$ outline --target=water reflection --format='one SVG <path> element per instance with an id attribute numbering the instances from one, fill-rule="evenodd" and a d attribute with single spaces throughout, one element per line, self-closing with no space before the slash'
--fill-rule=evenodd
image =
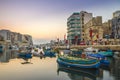
<path id="1" fill-rule="evenodd" d="M 72 80 L 97 80 L 97 77 L 100 76 L 101 73 L 99 72 L 103 72 L 99 70 L 101 69 L 88 69 L 74 68 L 68 67 L 61 65 L 58 64 L 58 70 L 57 71 L 59 75 L 59 72 L 63 72 L 67 73 L 69 78 Z"/>
<path id="2" fill-rule="evenodd" d="M 0 64 L 1 68 L 0 80 L 116 80 L 120 80 L 120 59 L 116 60 L 112 58 L 108 58 L 109 62 L 110 60 L 110 65 L 108 66 L 103 66 L 99 69 L 96 70 L 92 69 L 93 70 L 79 69 L 70 68 L 63 66 L 59 65 L 57 66 L 56 58 L 52 58 L 44 57 L 42 59 L 39 57 L 34 57 L 31 59 L 22 59 L 17 57 L 18 53 L 18 52 L 13 51 L 9 50 L 5 50 L 1 53 L 0 54 L 0 62 L 2 63 L 6 63 L 6 65 Z M 9 74 L 10 79 L 7 79 L 6 75 L 7 75 Z M 24 79 L 22 77 L 18 76 L 20 75 L 24 76 Z M 27 64 L 33 64 L 31 65 L 25 65 Z M 30 76 L 26 75 L 29 74 Z M 14 75 L 15 73 L 16 75 L 16 76 Z M 22 73 L 19 73 L 20 72 Z M 36 78 L 37 76 L 37 79 Z"/>
<path id="3" fill-rule="evenodd" d="M 115 60 L 112 71 L 112 74 L 115 78 L 115 80 L 120 80 L 120 59 L 116 59 L 118 60 Z"/>
<path id="4" fill-rule="evenodd" d="M 14 51 L 8 50 L 5 49 L 4 51 L 0 53 L 0 62 L 9 62 L 10 59 L 12 59 L 16 58 L 18 53 Z"/>
<path id="5" fill-rule="evenodd" d="M 110 65 L 108 66 L 102 66 L 98 69 L 97 70 L 91 69 L 93 70 L 89 69 L 90 70 L 86 69 L 76 69 L 75 67 L 75 69 L 68 67 L 66 67 L 62 65 L 62 66 L 58 64 L 58 71 L 57 69 L 59 76 L 61 73 L 59 72 L 63 72 L 67 73 L 68 77 L 72 80 L 120 80 L 120 59 L 118 60 L 113 59 L 115 58 L 110 57 L 106 58 L 110 61 Z"/>

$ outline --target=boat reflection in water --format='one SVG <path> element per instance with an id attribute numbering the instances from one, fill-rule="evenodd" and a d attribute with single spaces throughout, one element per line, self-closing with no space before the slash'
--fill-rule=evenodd
<path id="1" fill-rule="evenodd" d="M 58 71 L 57 69 L 58 76 L 60 72 L 64 72 L 68 74 L 68 77 L 72 80 L 97 80 L 97 79 L 100 74 L 99 75 L 100 71 L 99 69 L 88 69 L 80 68 L 76 68 L 68 67 L 61 65 L 58 64 Z"/>
<path id="2" fill-rule="evenodd" d="M 18 52 L 7 49 L 4 50 L 4 51 L 0 53 L 0 62 L 3 63 L 8 63 L 10 60 L 11 59 L 19 58 L 17 59 L 21 58 L 18 56 L 19 53 Z M 22 56 L 22 59 L 25 61 L 20 64 L 31 64 L 31 60 L 28 59 L 30 58 L 23 58 Z"/>

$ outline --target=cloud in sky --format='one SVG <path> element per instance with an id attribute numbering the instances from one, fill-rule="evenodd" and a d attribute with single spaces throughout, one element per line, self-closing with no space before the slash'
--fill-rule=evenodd
<path id="1" fill-rule="evenodd" d="M 34 40 L 41 40 L 41 42 L 45 41 L 43 39 L 49 40 L 54 39 L 57 37 L 63 39 L 63 37 L 67 30 L 67 18 L 74 12 L 79 12 L 82 10 L 93 13 L 94 16 L 103 16 L 103 21 L 105 21 L 112 18 L 112 13 L 115 11 L 120 9 L 120 4 L 119 6 L 120 1 L 118 0 L 0 0 L 0 29 L 4 28 L 9 29 L 16 32 L 20 32 L 24 34 L 28 33 L 28 34 L 32 35 Z"/>

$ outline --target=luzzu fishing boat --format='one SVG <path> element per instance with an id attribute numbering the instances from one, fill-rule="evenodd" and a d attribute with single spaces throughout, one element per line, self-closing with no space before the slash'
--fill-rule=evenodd
<path id="1" fill-rule="evenodd" d="M 74 67 L 85 68 L 99 68 L 100 67 L 100 63 L 99 60 L 95 59 L 87 59 L 74 57 L 68 56 L 58 56 L 57 62 L 60 64 L 70 67 Z"/>
<path id="2" fill-rule="evenodd" d="M 92 53 L 93 54 L 88 54 L 86 55 L 90 58 L 94 58 L 100 60 L 101 65 L 109 66 L 110 62 L 108 61 L 104 55 L 100 54 L 96 54 Z"/>
<path id="3" fill-rule="evenodd" d="M 113 55 L 113 51 L 109 50 L 105 51 L 101 51 L 97 53 L 103 55 L 107 57 L 112 57 Z"/>

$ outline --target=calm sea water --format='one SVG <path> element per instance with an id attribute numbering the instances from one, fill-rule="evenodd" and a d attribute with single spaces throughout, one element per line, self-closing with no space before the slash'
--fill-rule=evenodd
<path id="1" fill-rule="evenodd" d="M 96 70 L 90 69 L 91 70 L 83 69 L 75 69 L 62 66 L 57 64 L 56 59 L 58 58 L 52 58 L 48 57 L 40 59 L 39 57 L 33 57 L 33 58 L 28 60 L 29 63 L 25 63 L 26 61 L 24 59 L 16 58 L 17 54 L 16 52 L 8 51 L 3 52 L 5 53 L 0 53 L 0 80 L 120 80 L 120 60 L 114 60 L 113 58 L 109 58 L 111 65 L 109 67 L 105 67 L 105 66 L 101 68 Z"/>

